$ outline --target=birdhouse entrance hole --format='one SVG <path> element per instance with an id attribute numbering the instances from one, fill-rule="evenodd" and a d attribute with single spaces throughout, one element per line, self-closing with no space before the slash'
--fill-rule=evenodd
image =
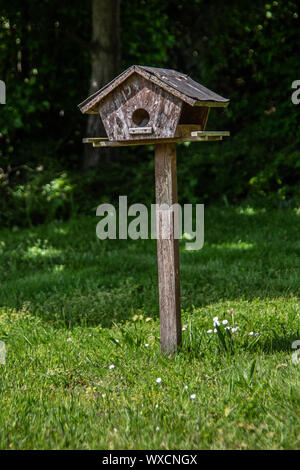
<path id="1" fill-rule="evenodd" d="M 144 109 L 140 108 L 134 111 L 132 115 L 132 120 L 135 125 L 139 127 L 145 127 L 148 123 L 150 119 L 149 113 Z"/>

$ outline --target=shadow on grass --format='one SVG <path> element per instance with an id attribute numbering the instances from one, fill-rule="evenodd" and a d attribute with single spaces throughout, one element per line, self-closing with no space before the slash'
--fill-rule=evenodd
<path id="1" fill-rule="evenodd" d="M 58 328 L 79 325 L 110 327 L 115 322 L 125 321 L 137 313 L 155 319 L 158 315 L 158 302 L 156 248 L 156 240 L 110 240 L 100 241 L 95 238 L 96 217 L 86 217 L 64 223 L 54 222 L 48 225 L 12 233 L 8 231 L 2 231 L 3 248 L 0 293 L 0 305 L 19 310 L 27 303 L 31 314 L 37 315 L 44 321 L 52 324 Z M 266 212 L 231 208 L 211 208 L 205 212 L 205 244 L 203 249 L 197 252 L 185 251 L 185 244 L 181 240 L 181 283 L 182 309 L 189 311 L 193 307 L 203 307 L 222 301 L 265 299 L 294 296 L 299 296 L 299 267 L 296 261 L 300 253 L 298 237 L 299 216 L 292 210 Z"/>
<path id="2" fill-rule="evenodd" d="M 300 338 L 299 331 L 299 329 L 297 333 L 295 330 L 295 334 L 290 334 L 282 336 L 278 335 L 274 337 L 268 338 L 263 341 L 260 345 L 261 350 L 266 353 L 279 352 L 290 352 L 291 354 L 295 351 L 292 348 L 292 343 L 296 340 Z"/>

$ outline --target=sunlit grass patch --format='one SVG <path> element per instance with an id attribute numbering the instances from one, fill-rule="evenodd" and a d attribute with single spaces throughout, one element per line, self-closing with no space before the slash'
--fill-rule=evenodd
<path id="1" fill-rule="evenodd" d="M 179 449 L 295 449 L 300 447 L 300 398 L 299 389 L 300 365 L 292 361 L 292 343 L 300 337 L 298 213 L 290 210 L 266 213 L 225 208 L 206 210 L 206 235 L 204 248 L 198 252 L 181 252 L 182 333 L 183 341 L 177 355 L 171 358 L 160 355 L 155 241 L 98 241 L 95 237 L 96 220 L 89 218 L 74 219 L 67 223 L 54 222 L 48 225 L 12 233 L 7 230 L 1 231 L 0 312 L 0 340 L 6 344 L 6 364 L 0 365 L 0 447 L 12 449 L 130 449 L 134 448 Z"/>

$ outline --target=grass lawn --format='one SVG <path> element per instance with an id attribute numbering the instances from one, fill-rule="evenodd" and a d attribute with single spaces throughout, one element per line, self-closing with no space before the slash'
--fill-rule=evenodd
<path id="1" fill-rule="evenodd" d="M 6 365 L 0 365 L 0 449 L 300 449 L 300 365 L 292 361 L 292 342 L 300 339 L 300 267 L 299 210 L 256 211 L 252 209 L 211 207 L 205 210 L 205 247 L 197 252 L 185 251 L 185 243 L 181 240 L 181 283 L 183 326 L 183 345 L 178 354 L 171 359 L 160 355 L 157 286 L 156 241 L 107 240 L 100 242 L 95 236 L 97 217 L 85 217 L 24 230 L 1 230 L 0 235 L 0 339 L 6 343 Z M 221 323 L 214 333 L 213 319 L 216 315 Z M 227 332 L 227 325 L 240 328 Z"/>

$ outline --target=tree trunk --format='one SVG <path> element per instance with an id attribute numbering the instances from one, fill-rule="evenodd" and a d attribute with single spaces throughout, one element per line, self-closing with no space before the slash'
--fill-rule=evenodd
<path id="1" fill-rule="evenodd" d="M 120 63 L 120 0 L 92 0 L 92 33 L 91 56 L 91 75 L 89 95 L 94 93 L 111 80 L 119 73 Z M 89 145 L 85 145 L 85 151 L 83 165 L 83 169 L 94 168 L 98 166 L 101 158 L 110 158 L 116 149 L 96 149 Z M 87 137 L 105 136 L 105 131 L 99 115 L 93 114 L 88 115 L 86 134 Z"/>

